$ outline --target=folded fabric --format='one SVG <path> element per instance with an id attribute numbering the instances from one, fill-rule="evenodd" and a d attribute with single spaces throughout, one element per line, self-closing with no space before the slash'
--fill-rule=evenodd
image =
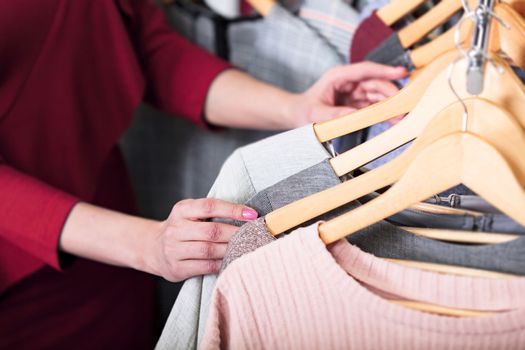
<path id="1" fill-rule="evenodd" d="M 345 63 L 344 59 L 330 43 L 315 30 L 302 20 L 277 4 L 275 4 L 268 15 L 261 20 L 253 21 L 243 21 L 231 23 L 228 29 L 228 38 L 230 53 L 230 62 L 244 70 L 254 77 L 293 92 L 301 92 L 305 90 L 318 80 L 321 75 L 331 68 Z"/>
<path id="2" fill-rule="evenodd" d="M 348 4 L 341 0 L 304 0 L 299 11 L 299 17 L 307 23 L 321 35 L 329 43 L 335 48 L 340 56 L 344 58 L 344 62 L 349 62 L 350 45 L 357 27 L 360 21 L 359 13 Z"/>
<path id="3" fill-rule="evenodd" d="M 317 139 L 311 124 L 303 127 L 282 133 L 238 149 L 226 160 L 208 196 L 236 203 L 244 203 L 257 193 L 294 174 L 331 157 L 325 148 Z M 191 278 L 185 282 L 172 309 L 156 347 L 158 349 L 195 349 L 202 334 L 216 277 L 215 274 Z"/>
<path id="4" fill-rule="evenodd" d="M 426 272 L 397 265 L 366 254 L 343 239 L 327 248 L 320 239 L 316 224 L 297 230 L 291 234 L 237 260 L 219 277 L 212 301 L 210 313 L 201 349 L 283 348 L 290 349 L 390 349 L 394 348 L 413 349 L 445 348 L 450 349 L 481 348 L 520 348 L 525 338 L 525 298 L 521 297 L 525 286 L 525 278 L 499 279 L 472 278 Z M 407 299 L 456 308 L 498 312 L 490 316 L 466 318 L 447 318 L 415 311 L 391 303 L 389 299 Z"/>

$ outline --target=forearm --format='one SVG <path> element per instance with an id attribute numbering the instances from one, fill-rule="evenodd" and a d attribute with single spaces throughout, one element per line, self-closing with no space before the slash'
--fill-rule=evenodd
<path id="1" fill-rule="evenodd" d="M 81 257 L 112 265 L 128 267 L 149 272 L 146 266 L 145 259 L 151 244 L 152 238 L 159 229 L 161 224 L 155 221 L 124 214 L 85 203 L 78 203 L 72 210 L 63 228 L 59 245 L 59 250 Z"/>
<path id="2" fill-rule="evenodd" d="M 219 75 L 212 84 L 208 93 L 205 111 L 207 121 L 213 125 L 243 128 L 251 128 L 273 130 L 281 130 L 295 127 L 291 113 L 292 104 L 297 95 L 288 92 L 257 80 L 241 71 L 230 69 Z"/>

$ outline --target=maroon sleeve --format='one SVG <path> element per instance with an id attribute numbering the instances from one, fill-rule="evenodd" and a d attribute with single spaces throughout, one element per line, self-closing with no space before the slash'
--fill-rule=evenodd
<path id="1" fill-rule="evenodd" d="M 121 7 L 129 16 L 129 24 L 130 32 L 144 72 L 146 81 L 146 102 L 150 103 L 160 109 L 173 114 L 187 118 L 196 123 L 203 123 L 203 114 L 208 88 L 219 73 L 231 66 L 227 63 L 191 43 L 170 28 L 161 10 L 155 5 L 153 0 L 121 0 Z"/>
<path id="2" fill-rule="evenodd" d="M 4 164 L 0 164 L 0 237 L 55 268 L 60 269 L 59 257 L 57 247 L 63 225 L 72 208 L 77 201 L 74 197 L 51 187 L 33 178 L 23 174 Z"/>

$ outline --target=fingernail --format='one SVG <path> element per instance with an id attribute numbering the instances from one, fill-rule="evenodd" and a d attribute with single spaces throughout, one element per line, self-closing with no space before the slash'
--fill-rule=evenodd
<path id="1" fill-rule="evenodd" d="M 252 220 L 257 219 L 258 215 L 258 214 L 255 210 L 251 209 L 243 209 L 242 212 L 242 217 L 247 220 Z"/>

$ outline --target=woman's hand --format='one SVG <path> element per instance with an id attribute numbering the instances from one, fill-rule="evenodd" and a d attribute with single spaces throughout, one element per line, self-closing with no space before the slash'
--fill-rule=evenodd
<path id="1" fill-rule="evenodd" d="M 242 72 L 232 69 L 225 71 L 216 78 L 209 91 L 205 111 L 207 121 L 214 125 L 232 127 L 279 130 L 295 128 L 309 123 L 322 121 L 345 114 L 379 101 L 396 93 L 399 89 L 389 81 L 403 78 L 407 73 L 403 67 L 391 67 L 368 62 L 354 64 L 336 67 L 325 73 L 310 89 L 300 94 L 291 93 L 257 80 Z"/>
<path id="2" fill-rule="evenodd" d="M 397 93 L 398 89 L 391 81 L 403 78 L 407 73 L 403 67 L 391 67 L 369 62 L 360 63 L 336 67 L 327 72 L 307 91 L 294 97 L 289 110 L 289 119 L 292 127 L 297 127 L 309 123 L 322 121 L 346 114 L 382 100 Z"/>
<path id="3" fill-rule="evenodd" d="M 204 221 L 210 218 L 221 218 L 248 221 L 258 218 L 254 210 L 244 206 L 215 199 L 187 199 L 176 204 L 167 220 L 160 222 L 129 215 L 80 202 L 72 210 L 63 228 L 59 244 L 59 250 L 78 256 L 104 263 L 118 266 L 129 267 L 163 277 L 171 281 L 180 281 L 193 276 L 217 272 L 226 249 L 227 243 L 238 228 L 230 225 Z"/>
<path id="4" fill-rule="evenodd" d="M 190 199 L 177 202 L 167 220 L 161 223 L 149 254 L 150 259 L 149 265 L 146 269 L 153 273 L 173 282 L 180 281 L 194 276 L 214 273 L 218 272 L 223 257 L 226 251 L 228 241 L 238 229 L 238 227 L 222 223 L 205 221 L 206 219 L 215 218 L 233 219 L 244 221 L 257 219 L 257 212 L 242 205 L 234 204 L 216 199 L 208 198 L 206 199 Z"/>

